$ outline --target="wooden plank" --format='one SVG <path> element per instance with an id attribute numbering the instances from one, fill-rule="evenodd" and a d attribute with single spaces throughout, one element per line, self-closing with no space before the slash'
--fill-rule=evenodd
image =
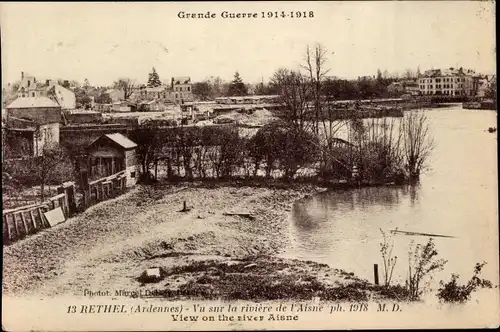
<path id="1" fill-rule="evenodd" d="M 12 235 L 12 240 L 16 241 L 19 237 L 19 233 L 18 228 L 16 222 L 16 220 L 13 213 L 11 214 L 9 214 L 11 222 L 11 224 L 13 227 L 15 235 L 13 237 Z"/>
<path id="2" fill-rule="evenodd" d="M 451 238 L 455 238 L 455 236 L 453 236 L 437 234 L 422 233 L 416 232 L 402 231 L 396 230 L 391 230 L 391 233 L 396 234 L 398 233 L 406 235 L 415 236 L 421 236 L 438 237 Z"/>
<path id="3" fill-rule="evenodd" d="M 34 203 L 36 204 L 32 204 L 15 208 L 13 209 L 4 210 L 3 213 L 4 215 L 10 213 L 19 211 L 28 209 L 33 208 L 41 204 L 39 203 Z"/>
<path id="4" fill-rule="evenodd" d="M 65 193 L 60 193 L 62 194 L 59 194 L 50 198 L 49 197 L 49 201 L 53 201 L 58 200 L 65 197 Z"/>
<path id="5" fill-rule="evenodd" d="M 20 226 L 19 228 L 18 223 L 17 212 L 12 214 L 14 222 L 14 224 L 16 227 L 16 231 L 17 239 L 21 238 L 22 236 L 20 229 Z"/>
<path id="6" fill-rule="evenodd" d="M 45 228 L 46 226 L 44 222 L 44 219 L 42 211 L 41 212 L 42 208 L 40 207 L 38 208 L 37 209 L 38 213 L 41 223 L 41 228 Z"/>
<path id="7" fill-rule="evenodd" d="M 37 230 L 37 225 L 35 216 L 33 212 L 35 210 L 31 210 L 29 211 L 33 227 L 34 230 Z"/>
<path id="8" fill-rule="evenodd" d="M 50 226 L 52 227 L 56 225 L 65 221 L 66 219 L 61 208 L 59 207 L 55 209 L 44 213 L 44 214 Z"/>
<path id="9" fill-rule="evenodd" d="M 21 220 L 23 224 L 25 232 L 25 234 L 29 234 L 29 229 L 25 218 L 24 213 L 22 210 L 19 214 L 20 214 Z"/>
<path id="10" fill-rule="evenodd" d="M 4 230 L 6 238 L 9 242 L 11 240 L 11 236 L 10 227 L 8 222 L 7 215 L 3 215 Z"/>

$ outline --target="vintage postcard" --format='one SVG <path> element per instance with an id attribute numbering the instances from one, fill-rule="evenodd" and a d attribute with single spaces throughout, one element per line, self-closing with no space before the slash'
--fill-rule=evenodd
<path id="1" fill-rule="evenodd" d="M 239 330 L 437 328 L 498 327 L 500 321 L 497 144 L 497 103 L 495 3 L 491 1 L 357 1 L 305 2 L 217 2 L 1 3 L 3 275 L 2 282 L 2 328 L 7 331 Z"/>

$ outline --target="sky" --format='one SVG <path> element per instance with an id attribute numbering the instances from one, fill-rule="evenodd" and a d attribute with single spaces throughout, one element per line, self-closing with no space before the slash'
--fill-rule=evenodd
<path id="1" fill-rule="evenodd" d="M 402 72 L 407 68 L 424 70 L 439 68 L 459 67 L 470 68 L 489 75 L 496 72 L 494 2 L 445 1 L 385 2 L 369 1 L 339 2 L 291 2 L 133 3 L 0 3 L 0 19 L 2 51 L 2 83 L 20 80 L 21 71 L 41 79 L 68 79 L 82 82 L 86 77 L 92 85 L 108 85 L 120 77 L 128 77 L 145 84 L 151 68 L 155 67 L 161 79 L 167 81 L 173 76 L 190 76 L 193 81 L 200 81 L 210 76 L 217 76 L 230 81 L 237 70 L 245 82 L 267 81 L 280 66 L 296 70 L 303 61 L 306 47 L 320 43 L 328 50 L 326 66 L 330 69 L 329 75 L 345 78 L 376 74 L 377 69 Z M 314 17 L 300 18 L 261 18 L 261 12 L 269 12 L 313 12 Z M 189 13 L 216 13 L 215 19 L 180 19 L 177 14 L 182 11 Z M 257 13 L 260 18 L 242 19 L 220 18 L 223 11 L 234 13 Z"/>

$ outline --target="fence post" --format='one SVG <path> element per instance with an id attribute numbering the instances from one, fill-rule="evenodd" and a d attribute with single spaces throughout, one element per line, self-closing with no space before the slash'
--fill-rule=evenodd
<path id="1" fill-rule="evenodd" d="M 379 285 L 379 279 L 378 268 L 378 264 L 374 264 L 374 277 L 375 285 Z"/>
<path id="2" fill-rule="evenodd" d="M 3 235 L 4 241 L 4 243 L 9 243 L 11 238 L 11 234 L 9 225 L 7 215 L 3 215 L 4 237 Z"/>
<path id="3" fill-rule="evenodd" d="M 73 216 L 76 211 L 75 189 L 75 183 L 73 182 L 66 182 L 67 185 L 65 189 L 66 197 L 68 205 L 68 216 Z"/>

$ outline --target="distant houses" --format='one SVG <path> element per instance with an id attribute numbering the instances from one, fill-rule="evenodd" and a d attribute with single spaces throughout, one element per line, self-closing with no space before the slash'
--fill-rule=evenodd
<path id="1" fill-rule="evenodd" d="M 425 71 L 423 75 L 419 79 L 419 89 L 422 95 L 434 95 L 457 96 L 468 97 L 475 96 L 477 91 L 477 74 L 471 70 L 465 70 L 462 68 L 455 68 L 451 67 L 446 69 L 434 69 Z"/>
<path id="2" fill-rule="evenodd" d="M 242 104 L 258 104 L 279 103 L 280 95 L 255 95 L 251 96 L 243 96 L 221 97 L 215 99 L 217 104 L 235 105 Z"/>
<path id="3" fill-rule="evenodd" d="M 144 107 L 138 107 L 143 110 L 162 108 L 161 105 L 172 104 L 182 104 L 193 101 L 192 86 L 190 77 L 172 77 L 170 84 L 165 84 L 155 87 L 149 87 L 144 85 L 136 87 L 135 86 L 129 99 L 143 106 Z M 152 101 L 156 101 L 159 103 L 151 103 L 147 105 L 146 104 Z"/>
<path id="4" fill-rule="evenodd" d="M 35 77 L 26 75 L 21 71 L 21 81 L 17 90 L 17 98 L 25 98 L 46 97 L 52 100 L 62 107 L 62 109 L 75 109 L 76 105 L 76 100 L 74 92 L 69 89 L 62 86 L 56 81 L 52 80 L 45 80 L 45 82 L 37 81 Z"/>
<path id="5" fill-rule="evenodd" d="M 62 119 L 62 110 L 61 106 L 52 100 L 46 97 L 22 97 L 15 100 L 6 107 L 6 139 L 10 144 L 8 142 L 10 157 L 39 156 L 43 155 L 44 148 L 55 144 L 59 144 L 60 123 Z"/>

